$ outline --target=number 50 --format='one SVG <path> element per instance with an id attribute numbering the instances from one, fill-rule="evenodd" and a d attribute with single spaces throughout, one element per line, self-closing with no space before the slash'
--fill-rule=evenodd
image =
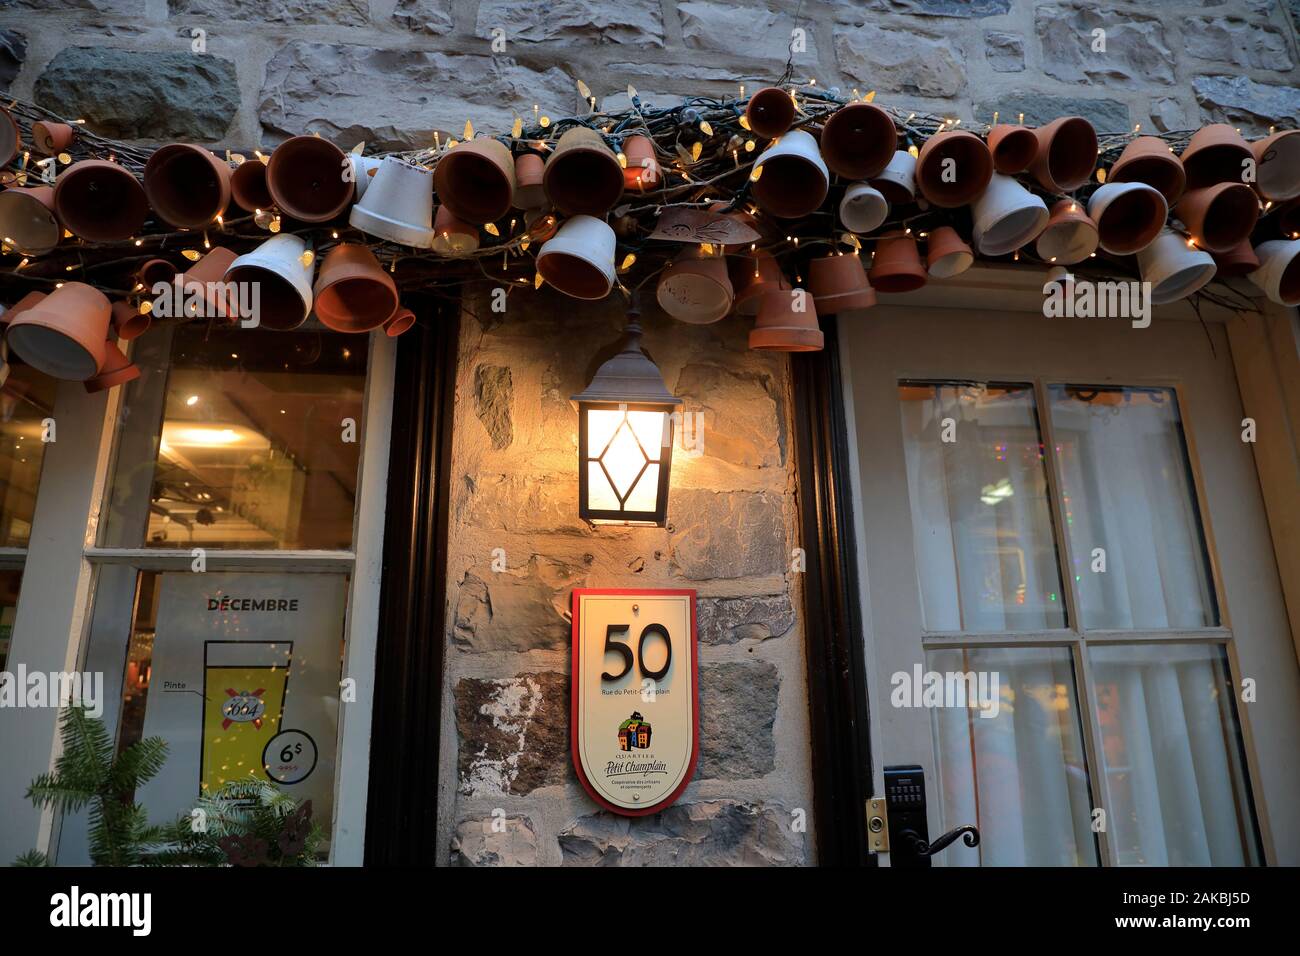
<path id="1" fill-rule="evenodd" d="M 671 641 L 667 631 L 661 624 L 653 623 L 645 626 L 639 637 L 635 657 L 630 646 L 613 640 L 613 635 L 630 633 L 630 625 L 608 625 L 604 649 L 605 653 L 614 652 L 622 656 L 624 667 L 618 674 L 602 673 L 602 681 L 617 681 L 627 675 L 635 663 L 639 661 L 639 667 L 643 677 L 658 681 L 666 675 L 671 665 L 672 651 Z M 648 670 L 644 663 L 644 645 L 647 637 L 657 635 L 663 639 L 666 651 L 666 658 L 661 668 L 656 671 Z"/>

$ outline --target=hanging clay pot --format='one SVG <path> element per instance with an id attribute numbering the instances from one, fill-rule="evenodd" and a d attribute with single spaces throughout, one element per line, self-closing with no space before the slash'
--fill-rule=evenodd
<path id="1" fill-rule="evenodd" d="M 934 278 L 949 278 L 964 272 L 972 266 L 975 258 L 972 250 L 952 226 L 941 226 L 931 231 L 927 239 L 927 273 Z"/>
<path id="2" fill-rule="evenodd" d="M 758 180 L 752 183 L 752 191 L 758 205 L 774 216 L 790 219 L 799 218 L 814 212 L 825 199 L 829 186 L 829 172 L 812 135 L 802 130 L 793 130 L 767 147 L 755 163 L 755 172 L 760 171 Z"/>
<path id="3" fill-rule="evenodd" d="M 1042 187 L 1051 192 L 1069 192 L 1083 185 L 1092 177 L 1097 155 L 1097 139 L 1095 130 L 1091 123 L 1081 117 L 1060 117 L 1034 131 L 1039 148 L 1029 168 Z"/>
<path id="4" fill-rule="evenodd" d="M 0 167 L 7 166 L 15 159 L 21 146 L 21 132 L 17 123 L 8 111 L 0 107 Z"/>
<path id="5" fill-rule="evenodd" d="M 953 208 L 969 204 L 988 187 L 993 171 L 992 159 L 988 146 L 978 137 L 966 131 L 949 131 L 936 134 L 924 143 L 919 154 L 916 173 L 917 184 L 925 198 L 935 205 L 946 208 Z"/>
<path id="6" fill-rule="evenodd" d="M 1033 130 L 1020 125 L 1000 124 L 993 127 L 988 136 L 987 143 L 992 159 L 995 171 L 1004 175 L 1011 175 L 1023 172 L 1029 168 L 1038 151 L 1038 140 Z"/>
<path id="7" fill-rule="evenodd" d="M 1165 226 L 1168 210 L 1164 196 L 1154 187 L 1141 182 L 1106 183 L 1095 191 L 1089 199 L 1088 215 L 1096 224 L 1100 245 L 1103 250 L 1116 255 L 1133 254 L 1149 245 Z"/>
<path id="8" fill-rule="evenodd" d="M 734 291 L 729 277 L 725 257 L 702 255 L 695 247 L 688 247 L 662 272 L 657 287 L 656 298 L 663 311 L 677 320 L 691 324 L 708 324 L 719 321 L 731 311 L 734 300 Z"/>
<path id="9" fill-rule="evenodd" d="M 267 165 L 259 159 L 248 160 L 236 167 L 231 174 L 231 194 L 235 203 L 248 212 L 269 209 L 274 203 L 267 185 Z"/>
<path id="10" fill-rule="evenodd" d="M 124 384 L 139 378 L 141 373 L 139 367 L 130 361 L 114 341 L 105 341 L 103 361 L 93 376 L 85 380 L 84 387 L 88 393 L 94 393 Z"/>
<path id="11" fill-rule="evenodd" d="M 391 338 L 399 336 L 410 329 L 415 323 L 415 315 L 410 309 L 399 308 L 397 312 L 385 323 L 383 327 L 386 335 Z"/>
<path id="12" fill-rule="evenodd" d="M 84 381 L 96 374 L 103 360 L 111 313 L 110 301 L 94 287 L 78 282 L 66 282 L 35 305 L 26 309 L 9 322 L 5 333 L 8 346 L 30 366 L 55 378 L 74 381 Z"/>
<path id="13" fill-rule="evenodd" d="M 761 299 L 754 327 L 749 334 L 749 349 L 754 350 L 795 352 L 818 351 L 824 347 L 824 336 L 818 325 L 816 308 L 813 297 L 802 288 L 764 293 Z"/>
<path id="14" fill-rule="evenodd" d="M 59 242 L 62 230 L 54 210 L 54 188 L 49 186 L 23 187 L 12 186 L 0 191 L 0 236 L 21 255 L 41 255 L 52 250 Z"/>
<path id="15" fill-rule="evenodd" d="M 1136 255 L 1142 281 L 1152 283 L 1151 300 L 1153 304 L 1163 304 L 1181 299 L 1197 291 L 1215 277 L 1216 267 L 1211 256 L 1202 250 L 1189 247 L 1181 236 L 1166 228 L 1153 243 Z"/>
<path id="16" fill-rule="evenodd" d="M 23 311 L 38 304 L 46 298 L 46 294 L 41 292 L 33 291 L 25 295 L 7 309 L 0 318 L 0 322 L 6 324 Z"/>
<path id="17" fill-rule="evenodd" d="M 525 224 L 530 238 L 537 242 L 543 242 L 555 235 L 559 227 L 558 217 L 553 213 L 539 209 L 528 211 L 525 215 Z"/>
<path id="18" fill-rule="evenodd" d="M 928 275 L 921 262 L 916 241 L 913 237 L 905 235 L 895 235 L 878 239 L 869 275 L 870 284 L 880 293 L 905 293 L 921 288 L 927 283 Z"/>
<path id="19" fill-rule="evenodd" d="M 910 152 L 897 149 L 886 167 L 876 176 L 871 179 L 870 185 L 879 191 L 890 204 L 903 205 L 914 202 L 916 189 L 915 178 L 917 159 Z"/>
<path id="20" fill-rule="evenodd" d="M 1220 277 L 1233 277 L 1247 275 L 1260 267 L 1260 262 L 1249 239 L 1244 239 L 1229 251 L 1212 253 L 1217 269 L 1216 274 Z"/>
<path id="21" fill-rule="evenodd" d="M 859 255 L 855 252 L 848 254 L 833 254 L 812 259 L 809 264 L 808 290 L 813 296 L 818 315 L 829 315 L 852 310 L 867 309 L 877 304 L 876 291 L 871 287 Z"/>
<path id="22" fill-rule="evenodd" d="M 1226 252 L 1251 235 L 1258 218 L 1258 201 L 1251 187 L 1239 182 L 1222 182 L 1211 186 L 1191 189 L 1183 195 L 1175 211 L 1198 246 L 1209 251 Z"/>
<path id="23" fill-rule="evenodd" d="M 1015 179 L 994 173 L 987 189 L 973 204 L 974 244 L 981 254 L 992 256 L 1004 255 L 1020 248 L 1033 240 L 1043 231 L 1049 220 L 1049 213 L 1043 200 L 1026 189 Z"/>
<path id="24" fill-rule="evenodd" d="M 409 164 L 394 157 L 388 157 L 383 162 L 363 198 L 352 207 L 349 218 L 350 225 L 372 236 L 415 248 L 431 248 L 433 241 L 433 195 L 434 173 L 426 168 Z M 440 161 L 444 163 L 455 154 L 454 150 Z M 461 177 L 469 167 L 461 165 Z M 452 174 L 452 182 L 457 182 L 456 174 Z"/>
<path id="25" fill-rule="evenodd" d="M 745 316 L 756 315 L 763 295 L 768 292 L 788 290 L 790 287 L 775 258 L 766 250 L 757 250 L 750 255 L 729 257 L 728 271 L 735 295 L 735 313 Z"/>
<path id="26" fill-rule="evenodd" d="M 1198 189 L 1224 182 L 1241 184 L 1248 162 L 1252 162 L 1254 158 L 1249 145 L 1235 128 L 1226 124 L 1212 124 L 1201 128 L 1191 138 L 1189 144 L 1180 157 L 1185 170 L 1188 189 Z"/>
<path id="27" fill-rule="evenodd" d="M 459 257 L 471 254 L 479 248 L 480 238 L 478 227 L 456 218 L 446 206 L 439 206 L 435 217 L 432 249 L 440 255 L 451 257 Z"/>
<path id="28" fill-rule="evenodd" d="M 324 258 L 313 288 L 315 314 L 322 323 L 335 331 L 357 333 L 380 327 L 395 313 L 399 304 L 397 289 L 393 279 L 381 266 L 369 248 L 359 244 L 343 243 L 334 247 Z"/>
<path id="29" fill-rule="evenodd" d="M 76 137 L 76 127 L 62 123 L 42 121 L 37 121 L 32 124 L 32 136 L 33 148 L 42 155 L 49 156 L 56 156 L 70 148 Z"/>
<path id="30" fill-rule="evenodd" d="M 151 206 L 163 221 L 182 229 L 201 229 L 213 224 L 229 205 L 231 196 L 229 164 L 201 146 L 177 143 L 164 146 L 152 153 L 145 167 L 143 179 L 145 192 Z"/>
<path id="31" fill-rule="evenodd" d="M 55 212 L 65 228 L 84 239 L 92 241 L 115 241 L 130 238 L 141 229 L 149 210 L 146 194 L 139 181 L 125 168 L 115 163 L 101 160 L 82 160 L 71 165 L 58 176 L 54 189 Z"/>
<path id="32" fill-rule="evenodd" d="M 312 280 L 314 257 L 308 257 L 306 241 L 296 235 L 279 234 L 265 241 L 254 251 L 240 256 L 231 263 L 224 276 L 224 281 L 234 283 L 256 283 L 259 292 L 257 317 L 260 326 L 275 331 L 291 330 L 303 324 L 311 311 L 313 293 Z"/>
<path id="33" fill-rule="evenodd" d="M 566 220 L 555 235 L 542 246 L 536 258 L 537 269 L 545 281 L 564 294 L 583 300 L 598 300 L 607 296 L 615 280 L 615 262 L 616 238 L 612 229 L 603 221 L 592 216 L 578 215 Z"/>
<path id="34" fill-rule="evenodd" d="M 562 135 L 545 167 L 543 183 L 548 200 L 561 212 L 568 215 L 602 216 L 617 203 L 624 190 L 623 169 L 599 132 L 583 127 L 573 127 Z"/>
<path id="35" fill-rule="evenodd" d="M 1186 188 L 1187 178 L 1182 162 L 1172 152 L 1164 141 L 1156 137 L 1142 136 L 1135 139 L 1126 147 L 1118 160 L 1110 169 L 1106 178 L 1108 184 L 1131 182 L 1144 183 L 1158 190 L 1170 206 L 1176 203 Z"/>
<path id="36" fill-rule="evenodd" d="M 1089 258 L 1099 245 L 1098 227 L 1085 211 L 1081 203 L 1071 199 L 1062 199 L 1051 206 L 1049 222 L 1035 241 L 1035 250 L 1039 258 L 1050 263 L 1074 264 Z"/>
<path id="37" fill-rule="evenodd" d="M 155 258 L 145 261 L 136 271 L 135 276 L 136 282 L 146 290 L 151 290 L 157 283 L 170 283 L 178 271 L 175 265 L 165 259 Z"/>
<path id="38" fill-rule="evenodd" d="M 1250 279 L 1261 289 L 1272 302 L 1289 307 L 1300 305 L 1300 240 L 1272 240 L 1260 244 L 1254 249 L 1260 263 L 1259 268 L 1249 274 Z"/>
<path id="39" fill-rule="evenodd" d="M 760 90 L 753 94 L 747 106 L 745 115 L 750 129 L 758 136 L 768 139 L 774 139 L 784 134 L 794 122 L 795 114 L 795 106 L 790 94 L 785 90 L 775 87 L 769 87 Z"/>
<path id="40" fill-rule="evenodd" d="M 312 136 L 296 136 L 285 141 L 273 151 L 267 164 L 267 188 L 276 205 L 285 215 L 307 223 L 327 222 L 341 214 L 355 199 L 354 177 L 344 175 L 345 166 L 350 167 L 350 160 L 336 145 L 320 137 Z"/>
<path id="41" fill-rule="evenodd" d="M 1283 238 L 1300 238 L 1300 197 L 1286 202 L 1279 206 L 1273 214 L 1278 230 Z"/>
<path id="42" fill-rule="evenodd" d="M 447 207 L 457 218 L 469 223 L 480 224 L 502 218 L 511 208 L 515 183 L 515 167 L 510 148 L 496 139 L 483 137 L 459 143 L 440 158 L 433 172 L 433 185 L 441 205 Z"/>
<path id="43" fill-rule="evenodd" d="M 174 300 L 179 294 L 182 300 L 175 303 L 171 318 L 204 319 L 222 318 L 232 322 L 238 319 L 237 311 L 228 296 L 228 290 L 224 284 L 224 276 L 237 257 L 236 253 L 224 247 L 215 247 L 206 253 L 187 270 L 172 280 L 170 293 Z M 160 315 L 156 299 L 153 314 Z M 202 304 L 195 300 L 195 295 L 202 300 Z M 183 310 L 184 315 L 175 314 Z M 154 293 L 149 287 L 149 295 Z M 179 292 L 175 291 L 179 283 Z"/>
<path id="44" fill-rule="evenodd" d="M 544 160 L 536 153 L 523 153 L 515 158 L 515 184 L 513 200 L 516 207 L 525 210 L 540 209 L 546 205 L 546 196 L 543 186 Z"/>
<path id="45" fill-rule="evenodd" d="M 1256 189 L 1266 200 L 1277 201 L 1290 199 L 1300 195 L 1300 130 L 1282 130 L 1250 145 L 1256 163 Z"/>
<path id="46" fill-rule="evenodd" d="M 875 188 L 862 183 L 854 183 L 848 187 L 839 207 L 840 218 L 846 229 L 855 233 L 865 233 L 872 232 L 883 224 L 889 213 L 889 205 L 885 197 Z"/>
<path id="47" fill-rule="evenodd" d="M 840 108 L 826 121 L 821 134 L 821 154 L 828 168 L 842 177 L 855 180 L 868 179 L 877 175 L 887 166 L 895 151 L 897 143 L 897 133 L 892 119 L 884 110 L 870 103 L 854 102 Z"/>
<path id="48" fill-rule="evenodd" d="M 150 314 L 142 312 L 125 300 L 120 300 L 113 303 L 111 307 L 111 325 L 114 335 L 123 340 L 131 340 L 140 336 L 150 327 L 152 320 Z"/>
<path id="49" fill-rule="evenodd" d="M 626 190 L 636 192 L 642 192 L 660 187 L 662 183 L 661 173 L 653 142 L 650 138 L 640 135 L 632 135 L 625 139 L 623 149 L 626 165 L 623 171 Z"/>

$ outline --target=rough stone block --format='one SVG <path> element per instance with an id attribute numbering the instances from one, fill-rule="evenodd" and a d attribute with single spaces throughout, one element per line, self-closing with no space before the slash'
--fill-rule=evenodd
<path id="1" fill-rule="evenodd" d="M 1036 31 L 1042 48 L 1043 69 L 1046 74 L 1069 83 L 1130 86 L 1135 87 L 1175 83 L 1175 56 L 1166 41 L 1164 25 L 1160 19 L 1124 10 L 1072 4 L 1042 4 L 1034 7 Z"/>
<path id="2" fill-rule="evenodd" d="M 775 746 L 773 734 L 780 682 L 775 666 L 767 661 L 709 663 L 700 666 L 700 750 L 697 772 L 698 779 L 748 779 L 759 778 L 772 771 L 775 765 Z"/>
<path id="3" fill-rule="evenodd" d="M 703 413 L 703 430 L 686 436 L 704 457 L 714 458 L 748 468 L 780 467 L 784 460 L 784 420 L 776 400 L 776 384 L 768 374 L 707 363 L 693 363 L 681 368 L 673 393 L 685 401 L 684 409 L 687 414 Z"/>
<path id="4" fill-rule="evenodd" d="M 1021 72 L 1025 70 L 1024 38 L 1017 34 L 991 32 L 985 34 L 985 45 L 986 57 L 991 68 L 997 72 Z"/>
<path id="5" fill-rule="evenodd" d="M 1241 75 L 1206 75 L 1193 78 L 1193 88 L 1205 122 L 1225 122 L 1240 126 L 1250 135 L 1265 133 L 1270 125 L 1285 129 L 1300 126 L 1300 87 L 1259 83 Z"/>
<path id="6" fill-rule="evenodd" d="M 1129 108 L 1121 102 L 1111 99 L 1043 95 L 1037 92 L 1010 91 L 998 95 L 996 99 L 983 99 L 974 104 L 974 119 L 983 123 L 991 123 L 993 111 L 999 111 L 1000 122 L 1016 122 L 1020 112 L 1024 112 L 1024 122 L 1031 126 L 1041 125 L 1061 116 L 1077 115 L 1089 120 L 1101 132 L 1131 132 L 1133 124 L 1129 117 Z"/>
<path id="7" fill-rule="evenodd" d="M 687 0 L 678 3 L 677 9 L 681 24 L 683 42 L 690 48 L 740 56 L 748 60 L 775 60 L 783 63 L 791 54 L 790 48 L 796 27 L 802 30 L 802 49 L 793 51 L 795 64 L 817 62 L 814 38 L 815 25 L 805 18 L 796 23 L 794 6 L 773 9 L 763 5 L 745 5 L 714 0 Z"/>
<path id="8" fill-rule="evenodd" d="M 776 494 L 747 492 L 726 493 L 692 489 L 681 489 L 673 492 L 669 502 L 669 520 L 673 530 L 671 538 L 672 560 L 675 569 L 686 578 L 701 580 L 720 578 L 730 579 L 779 573 L 784 570 L 787 550 L 782 498 Z"/>
<path id="9" fill-rule="evenodd" d="M 700 598 L 697 602 L 697 630 L 701 644 L 718 645 L 734 644 L 744 640 L 766 640 L 784 635 L 795 623 L 796 615 L 788 594 L 730 598 Z"/>
<path id="10" fill-rule="evenodd" d="M 169 16 L 188 16 L 218 19 L 226 23 L 245 21 L 292 24 L 327 24 L 345 26 L 365 26 L 369 21 L 369 0 L 168 0 Z"/>
<path id="11" fill-rule="evenodd" d="M 21 69 L 26 57 L 27 47 L 26 37 L 21 33 L 14 30 L 5 29 L 0 31 L 0 89 L 7 90 L 15 77 Z"/>
<path id="12" fill-rule="evenodd" d="M 464 867 L 513 866 L 535 866 L 538 862 L 537 834 L 530 819 L 524 816 L 490 817 L 466 820 L 459 823 L 451 843 L 451 860 L 453 864 Z"/>
<path id="13" fill-rule="evenodd" d="M 469 572 L 465 575 L 456 594 L 455 642 L 467 649 L 478 651 L 517 650 L 564 647 L 570 638 L 570 627 L 567 617 L 571 589 L 586 585 L 587 566 L 565 558 L 532 555 L 522 567 L 512 566 L 505 572 L 488 573 L 481 577 Z M 490 560 L 490 555 L 484 555 L 484 563 Z"/>
<path id="14" fill-rule="evenodd" d="M 454 26 L 451 4 L 451 0 L 399 0 L 390 17 L 394 22 L 413 32 L 434 35 L 443 35 L 451 32 Z"/>
<path id="15" fill-rule="evenodd" d="M 862 77 L 871 88 L 888 92 L 934 97 L 954 97 L 963 89 L 966 79 L 965 63 L 960 48 L 950 39 L 909 28 L 905 29 L 878 26 L 872 23 L 861 23 L 851 26 L 837 26 L 833 33 L 834 50 L 840 73 L 848 77 Z"/>
<path id="16" fill-rule="evenodd" d="M 477 11 L 476 32 L 480 37 L 491 38 L 495 29 L 503 30 L 507 44 L 518 42 L 528 43 L 623 44 L 657 47 L 664 46 L 662 10 L 659 0 L 621 0 L 617 4 L 601 0 L 482 0 Z"/>
<path id="17" fill-rule="evenodd" d="M 1183 22 L 1183 34 L 1184 48 L 1191 56 L 1249 68 L 1274 70 L 1280 72 L 1294 70 L 1287 43 L 1281 31 L 1267 24 L 1230 16 L 1214 17 L 1188 17 Z"/>
<path id="18" fill-rule="evenodd" d="M 569 678 L 559 672 L 540 672 L 499 679 L 461 678 L 454 686 L 456 723 L 459 736 L 458 756 L 459 792 L 472 796 L 525 795 L 540 787 L 564 783 L 572 777 L 569 755 Z"/>
<path id="19" fill-rule="evenodd" d="M 475 410 L 478 418 L 487 432 L 493 447 L 498 450 L 507 448 L 513 440 L 512 412 L 513 394 L 511 369 L 499 366 L 479 365 L 475 370 Z"/>

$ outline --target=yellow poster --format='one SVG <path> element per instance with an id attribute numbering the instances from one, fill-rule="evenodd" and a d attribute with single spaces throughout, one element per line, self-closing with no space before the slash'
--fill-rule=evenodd
<path id="1" fill-rule="evenodd" d="M 233 780 L 254 778 L 263 780 L 263 756 L 266 745 L 279 731 L 284 711 L 288 671 L 287 660 L 284 665 L 258 666 L 206 666 L 205 671 L 205 694 L 202 751 L 201 787 L 204 793 L 212 793 Z"/>

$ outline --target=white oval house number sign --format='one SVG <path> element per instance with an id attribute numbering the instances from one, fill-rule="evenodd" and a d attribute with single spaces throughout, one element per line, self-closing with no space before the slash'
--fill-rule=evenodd
<path id="1" fill-rule="evenodd" d="M 631 590 L 575 589 L 573 593 L 573 632 L 571 746 L 577 776 L 591 797 L 608 809 L 627 816 L 645 815 L 660 810 L 674 802 L 693 777 L 698 751 L 698 687 L 696 641 L 696 593 L 692 590 Z"/>

